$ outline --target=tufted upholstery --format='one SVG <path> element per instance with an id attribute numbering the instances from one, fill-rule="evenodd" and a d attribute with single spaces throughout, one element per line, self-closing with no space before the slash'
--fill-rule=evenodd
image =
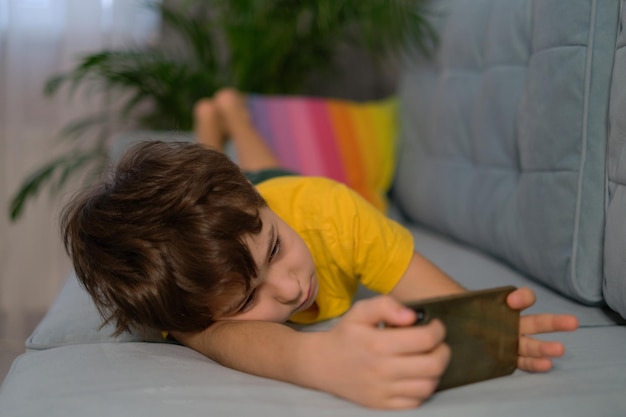
<path id="1" fill-rule="evenodd" d="M 434 63 L 407 71 L 400 86 L 401 138 L 396 187 L 399 205 L 409 218 L 488 252 L 554 289 L 579 301 L 593 304 L 602 302 L 604 224 L 605 220 L 605 163 L 608 102 L 620 0 L 456 0 L 446 2 L 437 10 L 440 44 Z M 621 201 L 626 205 L 626 189 L 621 189 Z M 455 12 L 448 14 L 446 5 L 453 3 Z M 626 170 L 622 170 L 620 179 L 626 184 Z"/>
<path id="2" fill-rule="evenodd" d="M 614 66 L 609 118 L 609 148 L 608 157 L 609 201 L 607 216 L 605 250 L 605 275 L 604 292 L 607 304 L 626 318 L 626 171 L 626 34 L 623 30 L 623 26 L 626 22 L 626 2 L 622 0 L 622 12 Z"/>

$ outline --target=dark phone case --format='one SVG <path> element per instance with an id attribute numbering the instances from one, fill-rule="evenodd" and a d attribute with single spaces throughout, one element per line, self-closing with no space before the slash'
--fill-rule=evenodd
<path id="1" fill-rule="evenodd" d="M 426 324 L 435 318 L 443 322 L 446 328 L 445 342 L 451 347 L 451 360 L 439 383 L 437 391 L 511 374 L 517 366 L 519 335 L 519 312 L 509 308 L 505 299 L 516 287 L 510 286 L 484 290 L 472 291 L 459 295 L 436 298 L 405 304 L 418 313 L 417 325 Z"/>

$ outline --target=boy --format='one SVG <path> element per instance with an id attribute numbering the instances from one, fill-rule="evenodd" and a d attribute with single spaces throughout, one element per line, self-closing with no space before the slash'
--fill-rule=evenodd
<path id="1" fill-rule="evenodd" d="M 395 409 L 417 407 L 432 394 L 449 360 L 449 349 L 443 342 L 446 331 L 438 320 L 424 326 L 411 326 L 416 316 L 400 302 L 465 291 L 455 282 L 413 249 L 412 237 L 406 229 L 388 219 L 346 187 L 326 179 L 287 176 L 252 125 L 242 95 L 229 88 L 218 93 L 214 99 L 200 101 L 195 108 L 197 137 L 202 144 L 143 143 L 132 148 L 120 162 L 111 179 L 69 204 L 62 217 L 65 243 L 78 276 L 108 323 L 114 322 L 118 333 L 136 329 L 158 329 L 227 367 L 328 392 L 369 407 Z M 530 371 L 548 371 L 552 365 L 551 358 L 563 355 L 564 349 L 561 343 L 536 340 L 527 335 L 577 329 L 576 317 L 545 314 L 522 317 L 518 367 Z M 255 188 L 222 153 L 226 135 L 232 138 L 242 170 L 255 172 L 257 180 L 267 174 L 283 176 L 262 181 Z M 282 324 L 288 321 L 310 323 L 344 315 L 328 332 L 298 332 Z M 526 288 L 512 292 L 507 301 L 512 308 L 523 310 L 534 303 L 534 294 Z M 350 308 L 358 280 L 371 289 L 388 295 L 361 301 Z M 381 321 L 394 328 L 379 328 Z"/>

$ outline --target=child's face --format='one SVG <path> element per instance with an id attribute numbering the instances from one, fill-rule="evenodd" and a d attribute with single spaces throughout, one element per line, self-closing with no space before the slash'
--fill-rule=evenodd
<path id="1" fill-rule="evenodd" d="M 250 236 L 246 239 L 249 249 L 258 267 L 258 276 L 252 281 L 250 292 L 232 300 L 233 305 L 237 307 L 234 314 L 219 319 L 222 320 L 257 320 L 277 322 L 286 322 L 293 314 L 313 307 L 318 290 L 318 286 L 314 262 L 311 254 L 306 244 L 298 234 L 267 206 L 259 210 L 263 226 L 262 230 L 258 235 Z"/>

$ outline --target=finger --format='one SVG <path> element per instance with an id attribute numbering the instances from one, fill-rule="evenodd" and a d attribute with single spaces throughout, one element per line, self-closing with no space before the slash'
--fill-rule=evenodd
<path id="1" fill-rule="evenodd" d="M 528 337 L 523 336 L 520 338 L 519 355 L 523 357 L 539 358 L 552 357 L 561 357 L 565 351 L 564 345 L 559 342 L 547 341 L 543 341 Z"/>
<path id="2" fill-rule="evenodd" d="M 350 322 L 370 325 L 375 328 L 382 322 L 392 326 L 407 326 L 413 324 L 416 319 L 415 313 L 410 309 L 402 305 L 401 303 L 389 296 L 379 296 L 357 302 L 345 316 L 345 320 Z"/>
<path id="3" fill-rule="evenodd" d="M 434 320 L 426 325 L 403 327 L 376 329 L 376 340 L 374 347 L 377 354 L 388 356 L 424 354 L 431 352 L 443 344 L 445 337 L 445 328 L 439 320 Z"/>
<path id="4" fill-rule="evenodd" d="M 416 399 L 422 402 L 433 395 L 439 383 L 439 378 L 421 378 L 417 379 L 413 379 L 398 381 L 394 382 L 390 387 L 390 391 L 392 394 L 392 398 L 409 398 Z"/>
<path id="5" fill-rule="evenodd" d="M 529 315 L 521 317 L 520 322 L 520 334 L 536 334 L 563 331 L 572 331 L 578 329 L 578 320 L 575 316 L 569 315 L 539 314 L 534 315 Z"/>
<path id="6" fill-rule="evenodd" d="M 538 358 L 522 357 L 518 357 L 518 368 L 525 371 L 530 372 L 546 372 L 550 370 L 553 365 L 551 360 L 547 358 Z"/>
<path id="7" fill-rule="evenodd" d="M 449 363 L 451 356 L 451 349 L 445 344 L 440 344 L 437 348 L 426 354 L 419 354 L 400 356 L 395 357 L 387 362 L 385 365 L 390 373 L 390 377 L 396 380 L 402 380 L 424 378 L 430 378 L 439 379 L 446 369 Z"/>
<path id="8" fill-rule="evenodd" d="M 395 410 L 399 410 L 414 409 L 419 407 L 423 403 L 422 399 L 411 397 L 397 396 L 388 399 L 385 405 L 384 409 Z M 375 406 L 371 408 L 376 408 Z"/>
<path id="9" fill-rule="evenodd" d="M 507 303 L 512 309 L 517 310 L 523 310 L 535 304 L 536 298 L 535 293 L 529 288 L 524 287 L 516 290 L 510 293 L 507 298 Z"/>

